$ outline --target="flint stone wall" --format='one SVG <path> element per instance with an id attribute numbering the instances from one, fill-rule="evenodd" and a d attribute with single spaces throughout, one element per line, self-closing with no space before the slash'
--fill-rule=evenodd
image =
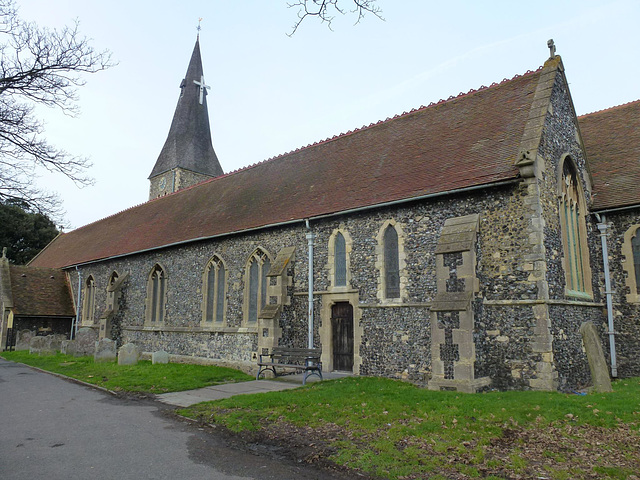
<path id="1" fill-rule="evenodd" d="M 481 292 L 475 305 L 484 297 L 491 299 L 533 299 L 537 294 L 535 282 L 528 281 L 528 273 L 516 253 L 527 247 L 521 225 L 515 220 L 523 209 L 526 192 L 516 184 L 466 196 L 449 196 L 429 202 L 419 202 L 399 208 L 389 208 L 317 222 L 313 227 L 316 234 L 314 262 L 314 292 L 327 292 L 331 287 L 328 268 L 328 242 L 335 229 L 347 230 L 352 238 L 350 289 L 357 291 L 359 301 L 353 308 L 361 310 L 362 343 L 359 348 L 362 362 L 359 374 L 405 378 L 421 384 L 429 379 L 431 366 L 429 305 L 436 291 L 434 250 L 446 218 L 480 212 L 477 257 Z M 295 246 L 297 255 L 287 271 L 294 281 L 286 290 L 292 305 L 284 305 L 278 322 L 282 332 L 279 345 L 307 346 L 307 299 L 306 230 L 300 225 L 183 246 L 95 264 L 83 268 L 83 279 L 91 273 L 96 281 L 96 312 L 106 307 L 106 282 L 113 271 L 131 274 L 122 291 L 119 315 L 122 319 L 121 342 L 134 342 L 146 352 L 164 350 L 171 354 L 216 359 L 240 365 L 254 362 L 260 328 L 244 324 L 243 310 L 246 260 L 258 246 L 267 251 L 273 260 L 282 247 Z M 524 388 L 536 359 L 527 346 L 530 340 L 530 328 L 517 325 L 519 321 L 530 317 L 530 311 L 475 307 L 476 311 L 476 349 L 479 355 L 478 374 L 490 373 L 497 388 Z M 377 238 L 382 224 L 393 218 L 402 228 L 405 256 L 405 286 L 400 304 L 383 305 L 378 297 L 380 271 L 376 267 Z M 227 307 L 224 327 L 202 322 L 202 281 L 205 268 L 213 253 L 223 258 L 228 274 Z M 163 267 L 167 276 L 167 304 L 164 326 L 145 325 L 145 301 L 148 275 L 156 262 Z M 316 295 L 314 304 L 315 320 L 315 344 L 320 345 L 319 327 L 323 325 L 321 310 L 324 295 Z M 501 330 L 501 335 L 488 335 L 484 330 Z"/>

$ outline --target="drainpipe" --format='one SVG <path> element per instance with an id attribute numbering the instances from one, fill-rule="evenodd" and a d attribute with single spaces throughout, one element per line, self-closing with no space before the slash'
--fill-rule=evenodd
<path id="1" fill-rule="evenodd" d="M 73 323 L 70 335 L 70 340 L 73 340 L 78 327 L 79 322 L 80 306 L 81 284 L 81 273 L 76 265 L 75 269 L 78 274 L 78 285 L 77 292 L 76 307 L 75 326 Z"/>
<path id="2" fill-rule="evenodd" d="M 608 327 L 609 342 L 611 357 L 611 374 L 613 378 L 617 377 L 617 365 L 615 339 L 615 335 L 613 319 L 612 294 L 610 276 L 608 257 L 607 238 L 607 230 L 609 226 L 606 222 L 606 218 L 604 214 L 600 215 L 595 213 L 598 222 L 597 226 L 600 232 L 603 260 L 603 266 L 605 278 L 605 290 L 607 307 Z"/>
<path id="3" fill-rule="evenodd" d="M 305 219 L 307 231 L 306 237 L 308 242 L 308 349 L 314 348 L 314 316 L 313 293 L 314 284 L 313 281 L 313 254 L 314 240 L 316 236 L 310 229 L 309 220 Z"/>

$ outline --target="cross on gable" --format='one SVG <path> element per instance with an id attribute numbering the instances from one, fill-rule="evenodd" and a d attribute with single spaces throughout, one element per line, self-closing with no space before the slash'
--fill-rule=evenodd
<path id="1" fill-rule="evenodd" d="M 205 84 L 204 80 L 204 76 L 202 74 L 201 79 L 199 83 L 197 80 L 192 81 L 195 82 L 193 83 L 199 86 L 199 92 L 200 90 L 199 97 L 199 104 L 203 104 L 204 93 L 205 89 L 210 89 L 211 87 Z"/>

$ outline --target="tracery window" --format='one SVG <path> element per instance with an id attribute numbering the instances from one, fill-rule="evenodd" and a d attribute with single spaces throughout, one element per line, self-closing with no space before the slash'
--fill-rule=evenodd
<path id="1" fill-rule="evenodd" d="M 166 274 L 164 270 L 160 265 L 156 264 L 152 270 L 149 276 L 147 291 L 147 319 L 149 323 L 155 324 L 164 323 L 166 301 L 166 293 L 167 289 L 166 282 Z"/>
<path id="2" fill-rule="evenodd" d="M 208 264 L 205 270 L 203 291 L 204 295 L 203 302 L 205 306 L 204 311 L 204 316 L 205 322 L 215 322 L 221 325 L 224 321 L 226 290 L 226 273 L 225 266 L 221 258 L 214 256 Z"/>
<path id="3" fill-rule="evenodd" d="M 83 307 L 82 314 L 82 324 L 91 324 L 94 322 L 95 310 L 95 292 L 96 288 L 94 278 L 90 275 L 85 282 L 84 293 Z"/>
<path id="4" fill-rule="evenodd" d="M 399 254 L 398 235 L 396 230 L 393 225 L 388 225 L 385 230 L 383 239 L 384 259 L 385 298 L 400 298 L 400 277 Z"/>
<path id="5" fill-rule="evenodd" d="M 590 273 L 588 249 L 586 240 L 585 203 L 577 172 L 571 160 L 568 158 L 564 160 L 560 188 L 560 214 L 564 252 L 564 260 L 566 287 L 566 294 L 580 296 L 590 295 L 592 290 L 590 281 L 591 277 Z"/>
<path id="6" fill-rule="evenodd" d="M 257 249 L 251 256 L 248 261 L 246 288 L 246 301 L 245 316 L 247 324 L 256 324 L 260 311 L 268 302 L 267 288 L 268 286 L 268 279 L 267 274 L 271 266 L 269 256 L 262 249 Z"/>

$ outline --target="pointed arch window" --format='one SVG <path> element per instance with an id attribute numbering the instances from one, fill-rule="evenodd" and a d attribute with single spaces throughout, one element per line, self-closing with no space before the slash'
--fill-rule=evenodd
<path id="1" fill-rule="evenodd" d="M 384 257 L 384 266 L 385 298 L 400 298 L 400 277 L 399 254 L 398 235 L 396 230 L 393 225 L 388 225 L 385 230 L 383 239 Z"/>
<path id="2" fill-rule="evenodd" d="M 576 296 L 590 296 L 592 288 L 589 262 L 588 247 L 586 239 L 585 204 L 579 179 L 576 168 L 568 157 L 563 164 L 560 189 L 560 215 L 564 252 L 564 260 L 566 287 L 566 294 Z"/>
<path id="3" fill-rule="evenodd" d="M 107 291 L 107 309 L 114 310 L 115 292 L 114 287 L 118 280 L 119 276 L 117 272 L 113 271 L 108 280 Z"/>
<path id="4" fill-rule="evenodd" d="M 95 312 L 95 292 L 96 288 L 94 278 L 90 275 L 85 282 L 84 293 L 83 307 L 82 314 L 82 324 L 91 324 L 94 322 Z"/>
<path id="5" fill-rule="evenodd" d="M 224 262 L 218 256 L 214 256 L 208 264 L 205 273 L 204 280 L 205 284 L 203 289 L 204 295 L 203 301 L 205 306 L 204 312 L 205 322 L 222 324 L 224 321 L 226 290 L 226 272 Z"/>
<path id="6" fill-rule="evenodd" d="M 246 289 L 246 313 L 245 317 L 248 324 L 256 324 L 260 311 L 268 302 L 268 296 L 267 289 L 269 280 L 267 274 L 271 266 L 269 256 L 259 248 L 250 258 L 248 262 Z"/>
<path id="7" fill-rule="evenodd" d="M 345 236 L 339 231 L 334 238 L 334 270 L 335 274 L 334 281 L 334 286 L 347 286 L 347 268 L 346 245 Z"/>
<path id="8" fill-rule="evenodd" d="M 166 297 L 167 286 L 166 274 L 164 270 L 160 265 L 156 264 L 152 270 L 149 276 L 147 291 L 147 319 L 150 324 L 159 324 L 164 322 L 165 317 Z"/>
<path id="9" fill-rule="evenodd" d="M 636 284 L 636 293 L 640 295 L 640 229 L 636 229 L 636 234 L 632 237 L 631 242 L 634 269 Z"/>

